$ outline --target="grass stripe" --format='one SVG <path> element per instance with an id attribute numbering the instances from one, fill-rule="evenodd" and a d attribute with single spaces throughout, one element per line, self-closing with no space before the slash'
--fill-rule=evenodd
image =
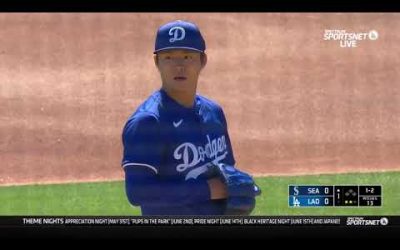
<path id="1" fill-rule="evenodd" d="M 344 174 L 332 174 L 308 176 L 262 177 L 255 178 L 263 192 L 261 196 L 257 198 L 257 206 L 253 213 L 255 215 L 400 215 L 400 172 L 386 172 L 382 173 Z M 124 184 L 121 180 L 112 182 L 84 183 L 16 186 L 0 187 L 0 215 L 93 215 L 140 215 L 140 209 L 130 205 L 125 195 Z M 376 184 L 383 185 L 383 206 L 372 208 L 368 207 L 350 208 L 337 207 L 317 208 L 288 208 L 288 184 L 312 184 L 331 185 L 354 184 L 358 185 L 365 184 Z"/>

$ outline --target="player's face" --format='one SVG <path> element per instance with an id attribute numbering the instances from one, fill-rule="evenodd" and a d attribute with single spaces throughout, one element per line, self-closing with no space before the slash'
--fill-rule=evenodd
<path id="1" fill-rule="evenodd" d="M 201 61 L 201 53 L 188 50 L 170 50 L 159 52 L 156 61 L 157 66 L 160 72 L 164 88 L 167 88 L 171 91 L 176 91 L 195 92 L 196 90 L 198 78 L 201 70 L 205 64 L 205 60 Z"/>

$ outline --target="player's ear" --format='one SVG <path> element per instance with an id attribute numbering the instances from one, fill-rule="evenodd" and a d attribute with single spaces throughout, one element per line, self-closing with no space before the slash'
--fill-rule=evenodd
<path id="1" fill-rule="evenodd" d="M 200 56 L 201 62 L 201 67 L 202 69 L 206 66 L 207 62 L 207 55 L 204 53 L 203 52 Z"/>

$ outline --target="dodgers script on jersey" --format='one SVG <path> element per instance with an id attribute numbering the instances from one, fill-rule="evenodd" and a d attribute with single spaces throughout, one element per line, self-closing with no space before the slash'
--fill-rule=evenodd
<path id="1" fill-rule="evenodd" d="M 226 163 L 233 166 L 235 162 L 231 144 L 227 129 L 227 124 L 222 108 L 214 102 L 197 94 L 192 108 L 187 108 L 181 105 L 167 95 L 162 89 L 153 93 L 137 110 L 128 120 L 124 128 L 122 138 L 124 146 L 122 165 L 126 174 L 126 190 L 130 202 L 141 207 L 143 215 L 159 215 L 174 214 L 178 215 L 195 214 L 222 214 L 225 200 L 210 200 L 210 193 L 206 178 L 202 174 L 206 172 L 210 164 Z"/>

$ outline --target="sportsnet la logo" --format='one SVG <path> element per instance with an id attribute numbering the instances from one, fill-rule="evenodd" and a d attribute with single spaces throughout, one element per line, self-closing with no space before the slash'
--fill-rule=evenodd
<path id="1" fill-rule="evenodd" d="M 389 222 L 387 218 L 385 217 L 380 218 L 382 219 L 364 219 L 364 217 L 348 217 L 346 223 L 347 226 L 380 226 L 380 225 L 384 226 L 388 225 Z"/>
<path id="2" fill-rule="evenodd" d="M 330 30 L 326 29 L 324 33 L 324 35 L 323 39 L 326 41 L 332 40 L 335 41 L 339 41 L 339 43 L 340 47 L 345 48 L 351 48 L 358 47 L 358 43 L 361 41 L 365 40 L 369 40 L 374 41 L 378 39 L 379 35 L 377 31 L 376 30 L 372 30 L 368 32 L 348 32 L 345 30 Z"/>

